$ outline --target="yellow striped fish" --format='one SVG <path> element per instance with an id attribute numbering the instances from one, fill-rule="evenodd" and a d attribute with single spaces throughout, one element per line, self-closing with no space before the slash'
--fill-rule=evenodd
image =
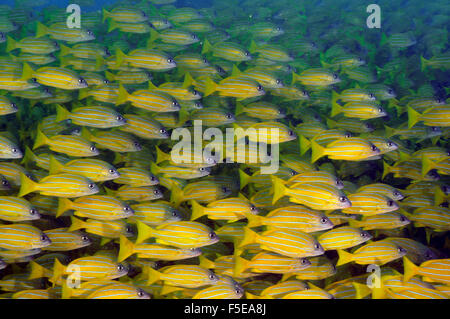
<path id="1" fill-rule="evenodd" d="M 153 226 L 158 226 L 170 222 L 174 222 L 182 220 L 181 212 L 176 209 L 167 202 L 165 201 L 159 201 L 155 202 L 144 202 L 132 205 L 131 206 L 135 214 L 128 219 L 134 221 L 138 220 L 148 225 Z"/>
<path id="2" fill-rule="evenodd" d="M 0 247 L 7 250 L 28 250 L 47 247 L 47 246 L 51 245 L 51 241 L 46 234 L 39 229 L 31 225 L 25 224 L 14 223 L 9 225 L 0 225 Z"/>
<path id="3" fill-rule="evenodd" d="M 68 199 L 60 199 L 58 207 L 57 216 L 70 209 L 76 211 L 73 213 L 77 216 L 90 218 L 98 220 L 115 220 L 131 216 L 134 212 L 131 207 L 120 200 L 111 196 L 99 195 L 95 195 L 91 196 L 84 196 L 72 201 Z"/>
<path id="4" fill-rule="evenodd" d="M 43 85 L 59 88 L 67 90 L 76 90 L 86 88 L 88 87 L 86 80 L 82 78 L 79 74 L 72 70 L 60 67 L 43 67 L 36 70 L 32 69 L 27 63 L 24 63 L 23 71 L 22 76 L 22 80 L 26 81 L 32 79 L 36 79 L 37 82 Z"/>
<path id="5" fill-rule="evenodd" d="M 49 146 L 50 150 L 61 153 L 71 156 L 78 157 L 84 157 L 95 156 L 99 155 L 97 148 L 89 141 L 83 137 L 70 135 L 56 135 L 51 137 L 47 137 L 39 128 L 37 134 L 33 148 L 34 150 L 42 146 Z"/>
<path id="6" fill-rule="evenodd" d="M 212 220 L 227 220 L 231 222 L 234 221 L 245 218 L 247 214 L 258 214 L 258 209 L 245 198 L 237 197 L 232 197 L 210 203 L 205 207 L 201 205 L 194 200 L 191 201 L 192 209 L 191 220 L 195 220 L 205 215 Z"/>
<path id="7" fill-rule="evenodd" d="M 57 111 L 56 121 L 61 121 L 70 120 L 72 124 L 83 126 L 87 126 L 97 128 L 108 128 L 120 126 L 125 125 L 127 122 L 125 118 L 120 114 L 111 108 L 99 106 L 91 107 L 85 107 L 75 108 L 70 112 L 66 109 L 60 105 L 56 105 Z"/>
<path id="8" fill-rule="evenodd" d="M 91 244 L 90 238 L 84 234 L 80 232 L 72 232 L 67 230 L 67 228 L 58 228 L 56 229 L 48 230 L 43 232 L 49 237 L 51 241 L 51 245 L 45 247 L 45 250 L 52 251 L 68 251 L 77 249 L 88 246 Z"/>
<path id="9" fill-rule="evenodd" d="M 64 164 L 60 163 L 55 157 L 51 155 L 50 158 L 49 171 L 50 175 L 61 173 L 65 173 L 78 174 L 84 176 L 88 178 L 94 182 L 99 182 L 111 180 L 119 178 L 120 174 L 115 167 L 108 163 L 104 161 L 95 159 L 78 159 L 72 160 Z"/>
<path id="10" fill-rule="evenodd" d="M 403 257 L 408 252 L 403 248 L 389 241 L 385 240 L 381 240 L 374 242 L 370 243 L 363 246 L 352 253 L 347 252 L 341 249 L 338 249 L 339 259 L 337 265 L 338 266 L 351 262 L 354 262 L 361 265 L 372 264 L 383 265 L 389 262 Z"/>
<path id="11" fill-rule="evenodd" d="M 342 226 L 328 231 L 322 234 L 317 239 L 325 250 L 329 250 L 344 249 L 353 247 L 365 242 L 371 239 L 372 235 L 366 231 L 356 228 L 346 226 Z"/>

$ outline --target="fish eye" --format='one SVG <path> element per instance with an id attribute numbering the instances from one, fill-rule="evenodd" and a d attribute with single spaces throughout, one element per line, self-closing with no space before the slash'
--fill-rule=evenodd
<path id="1" fill-rule="evenodd" d="M 83 84 L 85 82 L 83 78 L 81 78 L 77 81 L 81 84 Z"/>
<path id="2" fill-rule="evenodd" d="M 405 249 L 402 247 L 398 247 L 398 252 L 401 253 L 406 253 L 407 252 L 406 249 Z"/>
<path id="3" fill-rule="evenodd" d="M 439 128 L 437 127 L 433 127 L 435 126 L 431 127 L 431 130 L 435 132 L 438 132 L 439 130 Z"/>
<path id="4" fill-rule="evenodd" d="M 94 189 L 95 188 L 95 184 L 94 183 L 90 183 L 89 185 L 88 183 L 88 188 L 90 189 Z"/>
<path id="5" fill-rule="evenodd" d="M 301 258 L 300 261 L 301 264 L 304 265 L 308 264 L 309 260 L 305 258 Z"/>
<path id="6" fill-rule="evenodd" d="M 91 152 L 96 152 L 97 150 L 98 149 L 94 146 L 91 146 L 90 148 Z"/>
<path id="7" fill-rule="evenodd" d="M 204 167 L 200 167 L 199 170 L 201 172 L 205 171 L 205 168 Z"/>
<path id="8" fill-rule="evenodd" d="M 385 112 L 384 111 L 382 108 L 378 108 L 378 112 L 381 113 Z"/>
<path id="9" fill-rule="evenodd" d="M 335 80 L 338 79 L 338 74 L 335 73 L 334 72 L 333 77 Z"/>
<path id="10" fill-rule="evenodd" d="M 36 209 L 32 208 L 30 211 L 30 215 L 34 216 L 35 215 L 38 213 Z"/>
<path id="11" fill-rule="evenodd" d="M 393 142 L 389 141 L 387 143 L 388 148 L 389 147 L 393 147 L 394 146 Z"/>
<path id="12" fill-rule="evenodd" d="M 210 274 L 209 277 L 210 280 L 215 280 L 217 278 L 214 274 Z"/>
<path id="13" fill-rule="evenodd" d="M 109 80 L 106 79 L 102 82 L 105 84 L 109 84 Z"/>
<path id="14" fill-rule="evenodd" d="M 33 83 L 37 83 L 37 79 L 36 78 L 32 78 L 29 80 Z"/>
<path id="15" fill-rule="evenodd" d="M 174 106 L 179 106 L 178 102 L 177 101 L 173 101 L 172 104 Z"/>
<path id="16" fill-rule="evenodd" d="M 121 264 L 120 263 L 117 267 L 117 270 L 120 272 L 124 271 L 124 266 Z"/>
<path id="17" fill-rule="evenodd" d="M 227 113 L 226 116 L 227 119 L 232 119 L 233 117 L 234 116 L 230 113 Z"/>
<path id="18" fill-rule="evenodd" d="M 55 41 L 54 43 L 53 41 L 53 44 L 57 49 L 59 46 L 58 42 Z"/>
<path id="19" fill-rule="evenodd" d="M 217 237 L 217 236 L 215 232 L 210 232 L 209 234 L 209 238 L 212 239 L 218 238 Z"/>
<path id="20" fill-rule="evenodd" d="M 388 91 L 388 94 L 392 95 L 394 93 L 393 89 L 388 89 L 387 93 Z"/>
<path id="21" fill-rule="evenodd" d="M 393 191 L 393 195 L 396 197 L 401 196 L 400 192 L 396 191 Z"/>
<path id="22" fill-rule="evenodd" d="M 93 32 L 89 30 L 87 30 L 87 34 L 91 36 L 93 35 Z"/>
<path id="23" fill-rule="evenodd" d="M 304 96 L 308 96 L 308 92 L 306 91 L 302 91 L 302 95 Z"/>
<path id="24" fill-rule="evenodd" d="M 206 64 L 208 63 L 207 59 L 203 59 L 203 63 Z"/>
<path id="25" fill-rule="evenodd" d="M 288 133 L 289 136 L 293 136 L 294 134 L 295 133 L 291 130 L 289 130 Z"/>
<path id="26" fill-rule="evenodd" d="M 193 39 L 197 39 L 197 36 L 194 34 L 192 34 L 191 37 Z"/>
<path id="27" fill-rule="evenodd" d="M 48 241 L 49 239 L 47 235 L 43 234 L 42 236 L 41 234 L 40 240 L 43 241 Z"/>
<path id="28" fill-rule="evenodd" d="M 343 181 L 339 180 L 336 181 L 336 186 L 339 187 L 343 187 L 344 185 Z"/>
<path id="29" fill-rule="evenodd" d="M 174 210 L 173 210 L 171 214 L 173 217 L 179 216 L 178 215 L 178 211 Z"/>
<path id="30" fill-rule="evenodd" d="M 279 79 L 277 79 L 276 82 L 276 84 L 280 84 L 283 82 Z"/>
<path id="31" fill-rule="evenodd" d="M 257 88 L 258 91 L 262 91 L 262 89 L 263 89 L 261 85 L 258 85 Z"/>
<path id="32" fill-rule="evenodd" d="M 373 152 L 378 151 L 378 148 L 374 145 L 372 143 L 371 149 Z"/>
<path id="33" fill-rule="evenodd" d="M 154 195 L 160 195 L 160 193 L 161 193 L 159 189 L 156 189 L 153 191 Z"/>
<path id="34" fill-rule="evenodd" d="M 362 231 L 360 235 L 362 236 L 360 237 L 367 238 L 371 235 L 367 232 L 365 231 Z"/>
<path id="35" fill-rule="evenodd" d="M 222 191 L 223 193 L 227 193 L 231 190 L 227 187 L 222 187 Z"/>
<path id="36" fill-rule="evenodd" d="M 255 205 L 254 207 L 253 203 L 250 207 L 251 212 L 252 211 L 255 211 L 257 209 Z"/>
<path id="37" fill-rule="evenodd" d="M 297 174 L 297 172 L 293 170 L 290 172 L 291 177 L 292 176 L 298 175 Z"/>
<path id="38" fill-rule="evenodd" d="M 363 60 L 360 56 L 358 59 L 359 62 L 362 62 Z"/>
<path id="39" fill-rule="evenodd" d="M 171 58 L 168 58 L 167 61 L 168 63 L 172 63 L 175 61 Z"/>
<path id="40" fill-rule="evenodd" d="M 131 226 L 129 225 L 127 225 L 125 229 L 126 232 L 128 233 L 132 233 L 133 231 Z"/>
<path id="41" fill-rule="evenodd" d="M 109 173 L 111 174 L 115 174 L 116 172 L 116 170 L 114 169 L 109 169 Z"/>
<path id="42" fill-rule="evenodd" d="M 18 151 L 18 149 L 16 148 L 12 148 L 11 151 L 13 153 L 17 153 Z"/>
<path id="43" fill-rule="evenodd" d="M 15 103 L 11 103 L 11 105 L 10 105 L 12 109 L 17 109 L 17 105 Z"/>
<path id="44" fill-rule="evenodd" d="M 245 53 L 245 57 L 246 55 L 247 57 L 251 55 L 250 54 L 247 50 Z"/>
<path id="45" fill-rule="evenodd" d="M 162 134 L 166 134 L 167 132 L 167 130 L 163 128 L 158 131 Z"/>
<path id="46" fill-rule="evenodd" d="M 387 206 L 390 207 L 392 207 L 394 205 L 394 201 L 392 200 L 388 200 L 387 202 Z"/>
<path id="47" fill-rule="evenodd" d="M 322 224 L 326 224 L 328 222 L 328 218 L 324 217 L 323 216 L 320 220 L 320 221 Z"/>
<path id="48" fill-rule="evenodd" d="M 124 118 L 120 115 L 116 117 L 116 120 L 119 121 L 123 121 Z"/>
<path id="49" fill-rule="evenodd" d="M 140 148 L 140 144 L 138 142 L 134 142 L 133 144 L 136 148 Z"/>
<path id="50" fill-rule="evenodd" d="M 399 219 L 401 223 L 402 222 L 406 222 L 407 220 L 405 216 L 401 215 Z"/>
<path id="51" fill-rule="evenodd" d="M 146 294 L 140 289 L 139 289 L 137 293 L 137 296 L 141 298 L 142 297 Z"/>
<path id="52" fill-rule="evenodd" d="M 123 210 L 126 212 L 127 212 L 131 211 L 131 207 L 129 206 L 124 206 Z"/>
<path id="53" fill-rule="evenodd" d="M 370 93 L 369 96 L 370 99 L 374 99 L 375 98 L 374 94 Z"/>
<path id="54" fill-rule="evenodd" d="M 50 90 L 47 88 L 45 88 L 44 91 L 44 93 L 50 94 Z"/>
<path id="55" fill-rule="evenodd" d="M 82 241 L 87 242 L 89 241 L 89 237 L 88 237 L 84 235 L 81 237 Z"/>
<path id="56" fill-rule="evenodd" d="M 348 200 L 346 196 L 340 196 L 339 199 L 340 202 L 347 202 Z"/>
<path id="57" fill-rule="evenodd" d="M 320 244 L 316 243 L 315 245 L 314 243 L 314 248 L 315 250 L 319 250 L 321 248 Z"/>
<path id="58" fill-rule="evenodd" d="M 9 186 L 9 182 L 6 180 L 2 180 L 2 185 L 5 186 Z"/>
<path id="59" fill-rule="evenodd" d="M 199 95 L 198 91 L 194 90 L 192 92 L 193 95 Z"/>

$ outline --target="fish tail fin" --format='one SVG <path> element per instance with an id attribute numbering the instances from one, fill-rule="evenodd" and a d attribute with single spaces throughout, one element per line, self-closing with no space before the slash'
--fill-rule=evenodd
<path id="1" fill-rule="evenodd" d="M 184 88 L 188 88 L 196 83 L 195 82 L 195 81 L 191 74 L 188 72 L 186 72 L 184 78 L 182 86 Z"/>
<path id="2" fill-rule="evenodd" d="M 360 221 L 353 219 L 349 219 L 348 222 L 349 222 L 349 226 L 352 227 L 360 228 L 363 227 L 364 223 L 361 221 Z"/>
<path id="3" fill-rule="evenodd" d="M 150 31 L 150 35 L 149 42 L 151 43 L 155 41 L 159 36 L 159 34 L 156 30 L 152 29 Z"/>
<path id="4" fill-rule="evenodd" d="M 68 283 L 65 281 L 63 281 L 62 288 L 62 294 L 61 298 L 64 299 L 69 299 L 71 298 L 73 294 L 73 290 L 74 288 L 69 287 Z"/>
<path id="5" fill-rule="evenodd" d="M 125 54 L 121 49 L 117 48 L 116 51 L 116 63 L 118 67 L 122 65 L 124 61 L 127 56 Z"/>
<path id="6" fill-rule="evenodd" d="M 245 107 L 241 102 L 237 102 L 236 104 L 235 113 L 236 116 L 243 113 L 245 111 Z"/>
<path id="7" fill-rule="evenodd" d="M 205 88 L 204 95 L 205 97 L 210 95 L 216 91 L 217 89 L 217 85 L 211 78 L 207 77 L 206 80 L 205 84 Z"/>
<path id="8" fill-rule="evenodd" d="M 171 158 L 170 154 L 168 153 L 163 152 L 158 146 L 155 146 L 156 150 L 156 164 L 158 164 L 167 160 L 170 160 Z"/>
<path id="9" fill-rule="evenodd" d="M 188 122 L 189 116 L 190 116 L 188 111 L 186 107 L 182 107 L 179 112 L 178 117 L 178 126 L 180 127 L 185 124 L 187 120 Z"/>
<path id="10" fill-rule="evenodd" d="M 312 163 L 316 162 L 317 160 L 326 155 L 325 152 L 325 148 L 321 146 L 317 143 L 315 141 L 311 141 L 311 147 L 312 151 L 311 162 Z"/>
<path id="11" fill-rule="evenodd" d="M 258 235 L 257 233 L 252 230 L 248 227 L 244 227 L 244 235 L 242 239 L 238 244 L 237 247 L 240 248 L 245 247 L 245 246 L 256 242 Z"/>
<path id="12" fill-rule="evenodd" d="M 120 235 L 120 247 L 118 257 L 118 262 L 122 262 L 134 253 L 135 245 L 123 235 Z"/>
<path id="13" fill-rule="evenodd" d="M 96 60 L 95 66 L 96 70 L 100 70 L 101 68 L 105 63 L 105 61 L 103 57 L 99 54 L 98 55 L 97 53 L 95 61 Z"/>
<path id="14" fill-rule="evenodd" d="M 300 81 L 300 75 L 296 74 L 298 73 L 292 72 L 292 78 L 291 85 L 294 85 L 295 83 Z"/>
<path id="15" fill-rule="evenodd" d="M 111 82 L 115 81 L 115 75 L 113 73 L 106 71 L 105 72 L 105 76 L 107 80 Z"/>
<path id="16" fill-rule="evenodd" d="M 340 96 L 337 92 L 333 90 L 332 93 L 332 103 L 337 102 L 339 100 Z"/>
<path id="17" fill-rule="evenodd" d="M 272 182 L 273 186 L 272 187 L 273 191 L 273 195 L 272 204 L 275 204 L 278 200 L 284 196 L 285 196 L 287 188 L 286 187 L 284 184 L 283 180 L 273 175 L 272 176 Z"/>
<path id="18" fill-rule="evenodd" d="M 106 19 L 110 16 L 110 11 L 109 13 L 106 9 L 102 8 L 102 23 L 104 23 Z"/>
<path id="19" fill-rule="evenodd" d="M 327 126 L 331 129 L 335 128 L 337 126 L 337 122 L 329 118 L 326 119 Z"/>
<path id="20" fill-rule="evenodd" d="M 129 94 L 123 86 L 122 84 L 119 84 L 118 95 L 116 102 L 116 105 L 119 105 L 124 103 L 127 102 L 128 98 L 129 98 Z"/>
<path id="21" fill-rule="evenodd" d="M 38 20 L 37 24 L 36 33 L 36 38 L 39 38 L 47 35 L 48 33 L 49 35 L 49 28 L 40 22 Z"/>
<path id="22" fill-rule="evenodd" d="M 368 286 L 357 282 L 353 282 L 352 284 L 354 288 L 356 293 L 355 294 L 356 299 L 362 299 L 372 293 L 372 291 Z"/>
<path id="23" fill-rule="evenodd" d="M 53 155 L 50 155 L 50 162 L 49 175 L 52 175 L 57 174 L 62 171 L 63 171 L 64 165 L 57 160 Z"/>
<path id="24" fill-rule="evenodd" d="M 422 171 L 421 169 L 422 177 L 423 177 L 431 170 L 436 167 L 436 163 L 434 162 L 426 156 L 423 156 L 422 159 Z"/>
<path id="25" fill-rule="evenodd" d="M 79 90 L 78 99 L 81 100 L 82 100 L 88 97 L 89 95 L 89 89 L 85 88 L 87 89 L 81 89 Z"/>
<path id="26" fill-rule="evenodd" d="M 7 36 L 6 52 L 9 52 L 17 48 L 17 41 L 12 38 L 13 37 Z"/>
<path id="27" fill-rule="evenodd" d="M 384 125 L 385 130 L 385 134 L 387 138 L 389 138 L 395 135 L 396 131 L 395 129 L 390 127 L 386 125 Z"/>
<path id="28" fill-rule="evenodd" d="M 421 63 L 421 69 L 422 73 L 424 71 L 426 67 L 429 62 L 430 61 L 426 60 L 423 56 L 420 57 Z"/>
<path id="29" fill-rule="evenodd" d="M 38 184 L 26 176 L 25 174 L 21 173 L 20 172 L 21 185 L 19 193 L 17 196 L 20 197 L 22 197 L 28 194 L 37 190 L 37 188 Z"/>
<path id="30" fill-rule="evenodd" d="M 263 216 L 251 214 L 250 213 L 246 213 L 245 215 L 248 221 L 247 227 L 251 228 L 253 227 L 257 227 L 263 225 Z"/>
<path id="31" fill-rule="evenodd" d="M 118 28 L 118 23 L 112 19 L 109 19 L 108 22 L 108 28 L 107 32 L 109 33 Z"/>
<path id="32" fill-rule="evenodd" d="M 86 127 L 83 127 L 81 131 L 81 137 L 82 137 L 89 141 L 92 141 L 94 136 L 93 135 Z"/>
<path id="33" fill-rule="evenodd" d="M 250 43 L 249 51 L 250 53 L 254 53 L 258 51 L 258 47 L 255 41 L 253 40 L 251 40 L 251 45 Z"/>
<path id="34" fill-rule="evenodd" d="M 171 197 L 171 203 L 172 203 L 177 207 L 179 206 L 184 199 L 184 195 L 183 190 L 178 187 L 177 185 L 173 184 L 172 188 Z"/>
<path id="35" fill-rule="evenodd" d="M 310 141 L 305 137 L 302 135 L 300 135 L 299 142 L 300 151 L 300 155 L 304 155 L 311 147 L 311 141 Z"/>
<path id="36" fill-rule="evenodd" d="M 146 267 L 147 269 L 147 285 L 149 286 L 161 279 L 161 273 L 150 267 Z"/>
<path id="37" fill-rule="evenodd" d="M 178 291 L 183 289 L 182 287 L 167 285 L 168 284 L 164 284 L 161 289 L 160 294 L 161 296 L 166 295 L 173 292 Z"/>
<path id="38" fill-rule="evenodd" d="M 23 159 L 22 158 L 21 164 L 26 165 L 32 163 L 36 161 L 37 157 L 28 146 L 25 146 L 25 153 Z"/>
<path id="39" fill-rule="evenodd" d="M 61 216 L 63 213 L 69 210 L 73 207 L 73 204 L 71 200 L 66 198 L 59 198 L 58 201 L 58 206 L 56 216 L 57 217 Z"/>
<path id="40" fill-rule="evenodd" d="M 35 71 L 33 69 L 27 62 L 24 62 L 23 65 L 21 80 L 26 81 L 32 78 Z"/>
<path id="41" fill-rule="evenodd" d="M 53 268 L 53 276 L 48 280 L 54 284 L 52 285 L 56 285 L 56 284 L 61 278 L 63 276 L 66 269 L 66 267 L 57 259 L 59 258 L 55 258 L 55 260 Z"/>
<path id="42" fill-rule="evenodd" d="M 56 104 L 56 111 L 57 113 L 55 122 L 60 122 L 66 120 L 70 118 L 70 112 L 65 108 L 59 104 Z"/>
<path id="43" fill-rule="evenodd" d="M 79 219 L 74 216 L 70 216 L 71 224 L 69 228 L 68 229 L 69 232 L 81 229 L 86 228 L 86 223 L 80 219 Z"/>
<path id="44" fill-rule="evenodd" d="M 147 239 L 153 237 L 155 230 L 141 221 L 137 220 L 136 222 L 138 234 L 135 244 L 139 244 L 143 242 Z"/>
<path id="45" fill-rule="evenodd" d="M 250 182 L 251 178 L 251 176 L 245 173 L 243 170 L 239 169 L 240 184 L 240 188 L 241 190 Z"/>
<path id="46" fill-rule="evenodd" d="M 191 218 L 190 220 L 192 221 L 197 219 L 205 215 L 205 208 L 196 201 L 195 200 L 191 200 L 192 210 Z"/>
<path id="47" fill-rule="evenodd" d="M 236 64 L 233 64 L 232 70 L 232 74 L 231 75 L 233 76 L 237 76 L 242 74 L 242 72 L 241 72 Z"/>
<path id="48" fill-rule="evenodd" d="M 72 48 L 69 47 L 63 44 L 61 44 L 60 47 L 60 56 L 66 56 L 70 54 L 71 54 Z"/>
<path id="49" fill-rule="evenodd" d="M 445 198 L 446 196 L 444 192 L 442 191 L 441 187 L 437 186 L 435 187 L 435 191 L 434 200 L 435 206 L 437 206 L 444 202 L 445 202 Z"/>
<path id="50" fill-rule="evenodd" d="M 410 279 L 416 275 L 419 269 L 420 268 L 413 263 L 405 256 L 403 258 L 404 271 L 403 282 L 408 282 Z"/>
<path id="51" fill-rule="evenodd" d="M 158 175 L 160 171 L 160 167 L 156 166 L 158 165 L 153 162 L 151 162 L 150 165 L 150 169 L 152 174 L 157 175 Z"/>
<path id="52" fill-rule="evenodd" d="M 238 276 L 244 271 L 248 268 L 250 261 L 238 256 L 235 256 L 234 259 L 234 265 L 233 272 L 234 276 Z"/>
<path id="53" fill-rule="evenodd" d="M 45 277 L 46 273 L 46 269 L 45 268 L 34 261 L 30 261 L 31 271 L 30 269 L 30 274 L 28 278 L 30 280 L 34 279 L 41 278 Z"/>
<path id="54" fill-rule="evenodd" d="M 201 255 L 199 257 L 199 266 L 209 269 L 214 269 L 215 267 L 215 263 L 212 261 L 206 258 L 205 256 Z"/>
<path id="55" fill-rule="evenodd" d="M 207 53 L 211 51 L 212 50 L 212 46 L 208 40 L 206 39 L 205 39 L 202 49 L 201 53 L 202 55 Z"/>
<path id="56" fill-rule="evenodd" d="M 338 266 L 351 262 L 353 259 L 353 255 L 350 253 L 344 250 L 340 249 L 337 250 L 339 257 L 339 259 L 336 266 Z"/>
<path id="57" fill-rule="evenodd" d="M 417 122 L 419 122 L 421 115 L 421 114 L 412 108 L 410 107 L 407 108 L 408 114 L 408 128 L 412 128 Z"/>
<path id="58" fill-rule="evenodd" d="M 34 150 L 40 147 L 48 144 L 49 140 L 45 135 L 40 129 L 37 129 L 37 133 L 35 142 L 33 147 L 33 151 Z"/>
<path id="59" fill-rule="evenodd" d="M 384 161 L 383 162 L 383 170 L 382 179 L 384 179 L 386 175 L 388 175 L 392 170 L 392 166 L 391 166 L 387 163 Z"/>
<path id="60" fill-rule="evenodd" d="M 334 117 L 339 114 L 342 113 L 342 109 L 343 109 L 341 105 L 340 105 L 335 101 L 333 101 L 332 104 L 331 117 Z"/>
<path id="61" fill-rule="evenodd" d="M 158 87 L 154 85 L 151 81 L 150 79 L 148 82 L 148 90 L 156 90 L 157 88 Z"/>

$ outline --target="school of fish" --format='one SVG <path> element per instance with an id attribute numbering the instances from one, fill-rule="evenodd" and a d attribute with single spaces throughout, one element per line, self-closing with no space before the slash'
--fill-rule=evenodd
<path id="1" fill-rule="evenodd" d="M 450 295 L 450 183 L 450 157 L 448 141 L 450 134 L 450 45 L 448 36 L 450 3 L 413 0 L 403 7 L 402 2 L 378 1 L 382 13 L 381 28 L 368 28 L 366 6 L 356 1 L 215 0 L 205 8 L 185 7 L 172 0 L 112 1 L 98 10 L 89 10 L 95 0 L 79 0 L 82 28 L 69 28 L 66 8 L 47 6 L 45 0 L 16 0 L 14 6 L 0 5 L 0 298 L 9 299 L 158 299 L 448 299 Z M 233 128 L 278 130 L 277 140 L 268 142 L 271 151 L 262 159 L 249 147 L 243 156 L 228 156 L 237 146 L 228 145 L 205 156 L 193 149 L 184 163 L 175 156 L 172 132 L 181 127 L 192 133 L 198 120 L 205 128 Z M 262 168 L 273 158 L 275 146 L 279 147 L 279 170 L 273 174 L 264 174 Z M 261 133 L 242 141 L 244 146 L 270 136 Z"/>

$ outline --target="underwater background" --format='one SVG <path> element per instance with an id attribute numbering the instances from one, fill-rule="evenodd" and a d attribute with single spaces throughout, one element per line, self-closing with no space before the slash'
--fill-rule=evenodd
<path id="1" fill-rule="evenodd" d="M 0 297 L 15 299 L 349 299 L 448 299 L 450 295 L 450 265 L 449 154 L 450 100 L 449 3 L 445 1 L 347 1 L 185 0 L 95 1 L 0 0 Z M 214 130 L 215 141 L 230 128 L 256 131 L 227 145 L 215 144 L 202 132 Z M 179 154 L 179 136 L 199 138 L 184 145 Z M 79 5 L 81 12 L 66 10 L 69 3 Z M 267 167 L 277 166 L 275 171 L 265 174 Z"/>

